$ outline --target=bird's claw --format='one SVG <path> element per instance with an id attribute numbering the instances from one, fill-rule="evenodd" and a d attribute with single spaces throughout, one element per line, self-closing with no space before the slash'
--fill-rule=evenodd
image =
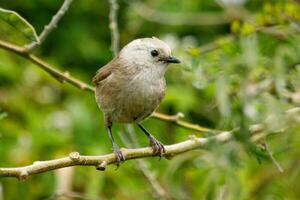
<path id="1" fill-rule="evenodd" d="M 116 161 L 117 169 L 118 169 L 121 162 L 126 160 L 125 159 L 125 158 L 122 153 L 120 149 L 118 148 L 120 147 L 115 147 L 117 146 L 113 147 L 113 151 L 116 157 Z"/>
<path id="2" fill-rule="evenodd" d="M 151 137 L 150 140 L 150 145 L 152 148 L 153 149 L 153 153 L 159 156 L 160 158 L 165 152 L 165 148 L 163 144 L 158 141 L 153 137 Z"/>

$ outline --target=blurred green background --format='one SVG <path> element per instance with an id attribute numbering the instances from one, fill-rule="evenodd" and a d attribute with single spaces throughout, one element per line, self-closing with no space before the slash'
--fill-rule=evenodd
<path id="1" fill-rule="evenodd" d="M 214 129 L 229 130 L 240 127 L 236 134 L 236 139 L 226 144 L 212 143 L 206 148 L 185 153 L 170 160 L 154 158 L 147 158 L 140 161 L 127 161 L 116 171 L 114 166 L 109 166 L 105 172 L 96 171 L 94 167 L 73 167 L 32 176 L 23 182 L 13 178 L 0 178 L 0 199 L 186 199 L 271 199 L 300 199 L 300 132 L 298 107 L 300 103 L 300 1 L 276 0 L 227 0 L 205 1 L 155 0 L 139 1 L 119 0 L 118 21 L 121 47 L 135 38 L 156 36 L 165 41 L 171 46 L 175 55 L 183 61 L 181 66 L 170 66 L 166 76 L 168 86 L 166 96 L 158 110 L 171 115 L 181 112 L 185 114 L 185 120 Z M 93 94 L 74 87 L 67 83 L 61 84 L 32 63 L 10 52 L 0 49 L 0 167 L 13 167 L 31 164 L 33 161 L 53 159 L 63 157 L 74 151 L 87 155 L 99 155 L 111 152 L 111 146 L 103 124 L 103 116 L 96 105 Z M 34 53 L 63 71 L 67 72 L 89 84 L 97 69 L 112 59 L 111 44 L 109 25 L 109 4 L 107 0 L 97 1 L 74 0 L 69 10 L 43 44 Z M 22 16 L 40 33 L 62 4 L 63 0 L 0 0 L 0 7 L 18 12 Z M 211 133 L 201 133 L 179 127 L 173 124 L 149 118 L 143 125 L 165 144 L 171 144 L 185 140 L 192 134 L 201 137 L 210 137 Z M 114 125 L 113 131 L 118 144 L 122 147 L 134 144 L 138 147 L 146 146 L 148 142 L 145 136 L 134 126 Z M 273 133 L 266 138 L 270 149 L 276 159 L 283 167 L 285 173 L 280 173 L 261 144 L 250 144 L 249 126 L 260 123 L 264 128 L 264 133 Z M 0 39 L 19 45 L 24 45 L 30 42 L 14 28 L 0 20 Z M 126 138 L 133 135 L 134 141 L 124 143 Z"/>

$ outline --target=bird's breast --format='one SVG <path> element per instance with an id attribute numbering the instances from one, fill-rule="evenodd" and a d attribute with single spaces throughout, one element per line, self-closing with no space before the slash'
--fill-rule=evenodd
<path id="1" fill-rule="evenodd" d="M 151 74 L 149 75 L 141 75 L 137 77 L 134 78 L 127 88 L 132 97 L 131 100 L 138 103 L 143 103 L 148 104 L 155 103 L 159 104 L 160 101 L 164 95 L 165 87 L 165 82 L 164 78 L 156 79 L 152 77 L 151 78 Z"/>
<path id="2" fill-rule="evenodd" d="M 151 115 L 153 111 L 157 108 L 161 101 L 164 96 L 165 90 L 165 81 L 164 77 L 156 78 L 150 74 L 142 73 L 132 78 L 132 80 L 126 85 L 124 85 L 123 92 L 120 92 L 118 99 L 119 101 L 119 108 L 115 112 L 119 118 L 115 121 L 126 122 L 140 121 Z"/>
<path id="3" fill-rule="evenodd" d="M 157 108 L 161 101 L 164 96 L 165 90 L 165 80 L 163 75 L 159 74 L 156 69 L 156 71 L 140 71 L 134 74 L 124 73 L 114 73 L 100 85 L 96 89 L 96 98 L 97 102 L 101 109 L 109 119 L 113 122 L 118 122 L 127 123 L 138 122 L 146 118 L 151 115 L 153 111 Z"/>

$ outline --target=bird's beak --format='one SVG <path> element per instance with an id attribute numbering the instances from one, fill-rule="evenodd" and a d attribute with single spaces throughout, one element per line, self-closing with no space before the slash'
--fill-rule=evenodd
<path id="1" fill-rule="evenodd" d="M 175 57 L 171 56 L 169 56 L 165 58 L 164 61 L 168 63 L 180 63 L 180 60 Z"/>

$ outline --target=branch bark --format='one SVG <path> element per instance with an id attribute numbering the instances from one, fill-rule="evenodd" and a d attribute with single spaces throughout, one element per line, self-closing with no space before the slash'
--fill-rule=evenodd
<path id="1" fill-rule="evenodd" d="M 81 155 L 77 152 L 73 152 L 67 157 L 53 160 L 45 161 L 37 161 L 30 165 L 21 167 L 11 168 L 0 168 L 0 177 L 15 177 L 21 180 L 26 178 L 31 175 L 42 173 L 50 171 L 61 168 L 73 166 L 95 166 L 99 170 L 105 170 L 106 166 L 113 164 L 116 162 L 115 154 L 114 153 L 98 156 L 87 156 Z M 214 140 L 220 142 L 225 142 L 229 141 L 232 137 L 232 132 L 223 132 L 217 135 L 207 138 L 198 138 L 194 136 L 187 140 L 182 142 L 171 145 L 165 145 L 166 152 L 163 156 L 167 158 L 170 158 L 179 154 L 196 149 L 202 147 L 206 146 L 210 141 Z M 125 158 L 125 160 L 129 160 L 155 156 L 151 147 L 147 147 L 145 148 L 130 149 L 122 148 L 121 151 Z"/>
<path id="2" fill-rule="evenodd" d="M 221 132 L 221 131 L 201 126 L 197 124 L 192 124 L 182 120 L 180 119 L 184 117 L 183 113 L 180 113 L 180 112 L 175 115 L 166 115 L 161 113 L 155 112 L 154 112 L 152 116 L 153 117 L 162 121 L 170 122 L 175 124 L 179 126 L 187 129 L 196 131 L 201 132 L 213 133 L 214 134 Z"/>
<path id="3" fill-rule="evenodd" d="M 119 49 L 119 35 L 118 26 L 117 17 L 117 13 L 119 6 L 117 2 L 117 0 L 109 0 L 110 7 L 109 20 L 110 21 L 109 26 L 111 34 L 111 49 L 113 53 L 114 56 L 117 56 Z"/>
<path id="4" fill-rule="evenodd" d="M 19 179 L 25 179 L 29 176 L 32 175 L 46 172 L 61 168 L 73 166 L 95 166 L 97 170 L 105 170 L 107 166 L 116 163 L 116 158 L 114 153 L 98 156 L 87 156 L 81 155 L 77 152 L 71 152 L 68 157 L 53 160 L 45 161 L 37 161 L 30 165 L 21 167 L 9 168 L 0 168 L 0 177 L 15 177 Z M 201 138 L 194 136 L 190 136 L 188 140 L 178 143 L 170 145 L 165 145 L 165 149 L 166 151 L 163 156 L 168 159 L 188 151 L 194 150 L 200 148 L 204 148 L 208 144 L 213 141 L 224 143 L 232 140 L 234 132 L 232 131 L 224 131 L 217 135 L 206 138 Z M 150 147 L 146 147 L 144 148 L 130 149 L 122 148 L 121 151 L 125 158 L 125 160 L 129 160 L 157 156 L 153 153 L 153 149 Z M 267 132 L 263 123 L 250 126 L 249 131 L 251 135 L 250 140 L 251 142 L 255 142 L 266 139 L 268 135 L 272 134 L 272 132 Z M 292 118 L 298 116 L 300 112 L 300 107 L 296 107 L 284 111 L 288 118 Z M 277 130 L 277 132 L 283 132 L 287 127 L 283 129 Z"/>

